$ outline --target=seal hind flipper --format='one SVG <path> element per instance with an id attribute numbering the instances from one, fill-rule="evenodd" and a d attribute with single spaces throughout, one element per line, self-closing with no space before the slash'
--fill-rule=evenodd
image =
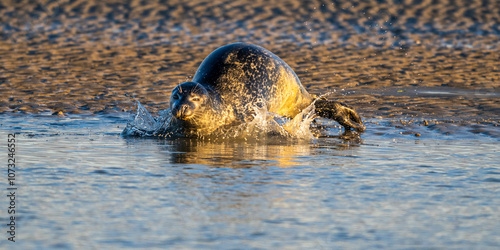
<path id="1" fill-rule="evenodd" d="M 332 119 L 336 121 L 345 128 L 346 131 L 351 129 L 351 128 L 356 130 L 359 132 L 363 132 L 365 129 L 361 119 L 355 110 L 347 105 L 339 102 L 320 99 L 315 102 L 315 110 L 317 115 L 325 118 Z"/>

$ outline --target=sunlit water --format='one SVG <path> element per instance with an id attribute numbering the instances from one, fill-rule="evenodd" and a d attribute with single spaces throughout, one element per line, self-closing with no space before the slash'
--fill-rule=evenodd
<path id="1" fill-rule="evenodd" d="M 264 137 L 271 135 L 280 138 L 288 138 L 305 139 L 310 140 L 315 138 L 310 128 L 311 123 L 316 119 L 314 102 L 292 118 L 289 118 L 270 112 L 264 107 L 260 108 L 256 106 L 250 108 L 254 113 L 247 118 L 248 121 L 223 129 L 217 129 L 211 133 L 203 134 L 197 133 L 188 136 L 184 133 L 176 131 L 180 128 L 175 126 L 170 123 L 173 118 L 170 109 L 160 111 L 158 116 L 154 116 L 143 106 L 138 101 L 136 113 L 134 116 L 127 124 L 121 135 L 125 137 L 151 137 L 176 138 L 196 138 L 204 140 L 221 140 L 226 139 L 255 140 L 259 141 Z"/>
<path id="2" fill-rule="evenodd" d="M 250 142 L 243 140 L 228 140 L 219 142 L 179 139 L 175 140 L 132 138 L 124 138 L 119 135 L 129 119 L 127 113 L 113 116 L 76 116 L 63 118 L 51 116 L 1 116 L 0 137 L 5 141 L 8 133 L 18 132 L 17 153 L 18 171 L 16 249 L 60 249 L 177 248 L 239 249 L 244 248 L 291 249 L 362 249 L 369 248 L 412 249 L 416 248 L 493 249 L 500 247 L 500 168 L 498 163 L 500 148 L 498 137 L 476 132 L 477 128 L 471 125 L 453 128 L 461 132 L 461 136 L 447 135 L 429 126 L 393 126 L 389 119 L 371 119 L 366 122 L 367 131 L 358 138 L 342 139 L 337 136 L 305 141 L 289 139 Z M 3 195 L 0 205 L 6 211 L 8 199 Z M 11 249 L 8 240 L 1 240 L 0 247 Z M 332 135 L 339 135 L 340 128 L 330 127 Z M 3 146 L 2 162 L 6 162 L 6 150 Z M 6 181 L 1 181 L 1 189 L 6 190 Z M 2 223 L 7 221 L 6 213 L 2 213 Z"/>
<path id="3" fill-rule="evenodd" d="M 3 231 L 0 249 L 297 249 L 500 249 L 500 172 L 499 31 L 499 1 L 384 1 L 380 0 L 318 1 L 204 1 L 102 1 L 86 0 L 40 1 L 0 1 L 0 158 L 3 168 L 0 184 L 0 221 Z M 364 119 L 367 130 L 359 136 L 344 136 L 336 123 L 324 119 L 312 124 L 311 132 L 324 137 L 288 136 L 293 132 L 308 132 L 308 126 L 291 127 L 283 136 L 281 122 L 272 137 L 263 134 L 275 120 L 264 112 L 254 123 L 244 125 L 235 138 L 218 140 L 138 138 L 120 136 L 135 109 L 135 98 L 154 114 L 168 108 L 169 93 L 177 84 L 190 80 L 203 59 L 216 48 L 232 42 L 248 42 L 263 46 L 279 56 L 292 67 L 310 94 L 337 93 L 331 98 L 352 105 Z M 16 133 L 16 243 L 8 242 L 7 225 L 9 221 L 7 189 L 8 133 Z M 147 118 L 139 127 L 155 125 L 155 121 Z M 298 119 L 297 125 L 309 125 L 306 120 Z"/>

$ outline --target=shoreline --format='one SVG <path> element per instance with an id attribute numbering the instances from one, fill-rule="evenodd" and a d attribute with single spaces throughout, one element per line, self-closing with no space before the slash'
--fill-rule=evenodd
<path id="1" fill-rule="evenodd" d="M 336 100 L 349 103 L 366 117 L 394 117 L 404 115 L 430 115 L 450 117 L 472 115 L 500 119 L 500 84 L 499 23 L 500 3 L 486 3 L 480 0 L 433 4 L 428 1 L 414 1 L 396 4 L 384 1 L 270 1 L 184 1 L 111 2 L 77 0 L 72 2 L 58 1 L 54 3 L 42 0 L 35 3 L 2 2 L 0 10 L 0 54 L 0 113 L 6 114 L 14 112 L 29 113 L 45 112 L 70 114 L 120 112 L 134 105 L 134 97 L 153 111 L 167 108 L 170 91 L 178 84 L 190 80 L 202 60 L 216 48 L 232 42 L 248 42 L 263 46 L 280 57 L 292 67 L 308 91 L 313 94 L 337 92 Z M 455 95 L 404 96 L 394 90 L 408 91 L 421 88 L 444 89 Z M 493 95 L 460 95 L 461 91 L 482 91 Z"/>

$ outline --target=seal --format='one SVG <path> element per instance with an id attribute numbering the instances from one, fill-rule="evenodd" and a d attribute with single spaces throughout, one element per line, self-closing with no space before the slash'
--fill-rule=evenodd
<path id="1" fill-rule="evenodd" d="M 173 89 L 170 98 L 170 110 L 172 114 L 171 127 L 178 128 L 179 132 L 185 135 L 207 135 L 220 128 L 236 125 L 251 119 L 254 108 L 265 108 L 269 111 L 283 116 L 292 118 L 314 102 L 316 115 L 335 120 L 347 130 L 355 129 L 360 132 L 365 129 L 359 116 L 354 109 L 342 103 L 323 99 L 316 99 L 317 97 L 308 93 L 293 70 L 279 57 L 262 47 L 246 43 L 234 43 L 218 48 L 206 57 L 197 70 L 192 81 L 181 83 Z"/>

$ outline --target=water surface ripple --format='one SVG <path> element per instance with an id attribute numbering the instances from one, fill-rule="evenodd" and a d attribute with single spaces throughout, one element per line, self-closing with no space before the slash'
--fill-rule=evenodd
<path id="1" fill-rule="evenodd" d="M 182 1 L 2 0 L 0 4 L 0 139 L 5 145 L 9 133 L 19 133 L 16 148 L 17 180 L 16 243 L 7 241 L 6 225 L 9 221 L 6 174 L 1 177 L 0 219 L 4 232 L 0 249 L 117 249 L 124 248 L 161 249 L 500 249 L 500 168 L 498 162 L 500 154 L 500 52 L 500 2 L 489 0 L 398 1 L 394 0 L 261 1 L 203 0 Z M 309 140 L 257 136 L 248 140 L 209 140 L 123 138 L 119 135 L 135 111 L 137 100 L 154 116 L 168 108 L 170 91 L 178 84 L 191 79 L 202 60 L 216 48 L 234 42 L 247 42 L 265 47 L 288 63 L 311 94 L 319 95 L 332 92 L 331 98 L 352 105 L 363 118 L 368 129 L 359 136 L 344 136 L 335 122 L 319 119 L 312 126 L 322 131 L 320 138 Z M 7 163 L 7 147 L 2 147 L 0 162 Z"/>
<path id="2" fill-rule="evenodd" d="M 498 165 L 498 137 L 472 133 L 466 138 L 454 138 L 422 126 L 421 137 L 403 133 L 405 128 L 391 127 L 386 120 L 368 121 L 366 132 L 358 139 L 346 140 L 336 137 L 327 137 L 307 142 L 290 140 L 253 142 L 233 140 L 214 142 L 186 139 L 168 140 L 158 139 L 124 138 L 118 136 L 125 123 L 126 115 L 87 118 L 29 117 L 4 117 L 0 131 L 0 137 L 5 138 L 8 132 L 20 132 L 17 148 L 19 188 L 18 193 L 18 241 L 14 244 L 21 249 L 40 248 L 213 248 L 288 248 L 341 249 L 364 248 L 495 248 L 499 246 L 500 169 Z M 2 239 L 0 246 L 7 247 L 9 243 Z M 6 207 L 6 199 L 1 199 L 2 206 Z M 2 181 L 1 187 L 4 191 L 7 185 Z"/>

